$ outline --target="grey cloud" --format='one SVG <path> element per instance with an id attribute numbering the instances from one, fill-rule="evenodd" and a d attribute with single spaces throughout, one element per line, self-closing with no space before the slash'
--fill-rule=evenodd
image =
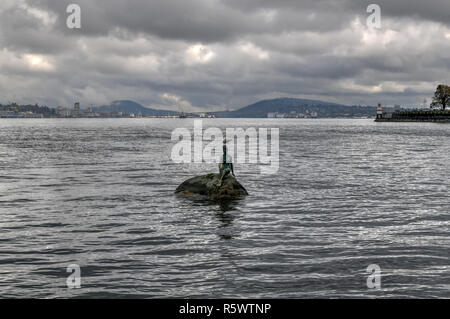
<path id="1" fill-rule="evenodd" d="M 424 97 L 431 96 L 433 88 L 438 82 L 449 82 L 450 56 L 450 30 L 448 24 L 449 2 L 437 0 L 424 3 L 415 0 L 377 1 L 382 7 L 383 29 L 369 33 L 365 26 L 366 6 L 373 1 L 289 0 L 270 1 L 242 0 L 211 1 L 207 0 L 182 1 L 106 0 L 89 1 L 85 0 L 22 0 L 31 7 L 46 11 L 56 18 L 55 23 L 46 24 L 18 4 L 0 11 L 0 103 L 13 99 L 26 103 L 70 104 L 79 99 L 84 105 L 106 103 L 115 99 L 131 99 L 146 105 L 175 107 L 163 94 L 175 96 L 183 103 L 205 108 L 235 108 L 267 97 L 290 96 L 320 98 L 348 104 L 403 103 L 410 104 L 422 101 Z M 65 26 L 67 15 L 66 6 L 74 1 L 82 7 L 82 30 L 70 30 Z"/>

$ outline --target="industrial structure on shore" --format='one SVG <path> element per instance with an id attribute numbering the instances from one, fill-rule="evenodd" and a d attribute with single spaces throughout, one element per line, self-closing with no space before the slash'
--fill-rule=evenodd
<path id="1" fill-rule="evenodd" d="M 61 106 L 58 106 L 56 112 L 56 117 L 61 118 L 94 118 L 107 117 L 111 118 L 130 117 L 134 118 L 135 117 L 143 117 L 139 113 L 138 115 L 132 114 L 125 114 L 119 111 L 115 112 L 111 111 L 112 112 L 103 112 L 95 111 L 91 106 L 85 110 L 81 109 L 79 102 L 76 102 L 73 109 L 65 108 Z"/>

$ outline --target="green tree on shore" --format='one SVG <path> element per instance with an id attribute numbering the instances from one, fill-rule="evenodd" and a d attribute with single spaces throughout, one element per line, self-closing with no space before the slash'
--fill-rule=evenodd
<path id="1" fill-rule="evenodd" d="M 431 108 L 440 107 L 441 107 L 444 111 L 449 104 L 450 106 L 450 86 L 445 85 L 441 84 L 437 88 L 431 104 L 430 106 Z"/>

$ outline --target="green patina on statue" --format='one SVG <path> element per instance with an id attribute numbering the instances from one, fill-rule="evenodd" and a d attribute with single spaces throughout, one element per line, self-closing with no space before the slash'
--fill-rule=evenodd
<path id="1" fill-rule="evenodd" d="M 223 152 L 222 161 L 219 165 L 219 174 L 215 174 L 211 173 L 206 175 L 194 177 L 185 181 L 176 189 L 175 193 L 187 195 L 193 194 L 204 195 L 214 199 L 233 199 L 249 195 L 246 190 L 237 180 L 234 173 L 234 169 L 231 157 L 227 153 L 226 139 L 223 142 Z"/>

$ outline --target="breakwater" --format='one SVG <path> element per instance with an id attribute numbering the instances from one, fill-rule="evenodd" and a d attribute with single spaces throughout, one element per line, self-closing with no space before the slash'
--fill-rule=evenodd
<path id="1" fill-rule="evenodd" d="M 450 123 L 450 111 L 437 111 L 429 110 L 431 111 L 423 110 L 419 110 L 415 111 L 398 111 L 390 113 L 384 113 L 379 115 L 375 120 L 377 122 L 433 122 Z"/>

